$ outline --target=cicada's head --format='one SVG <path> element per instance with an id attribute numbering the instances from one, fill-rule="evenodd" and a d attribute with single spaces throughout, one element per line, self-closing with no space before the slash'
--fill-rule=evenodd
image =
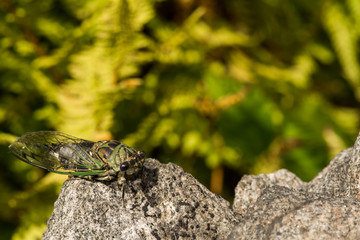
<path id="1" fill-rule="evenodd" d="M 141 169 L 143 165 L 145 158 L 145 152 L 141 151 L 138 151 L 125 161 L 120 164 L 120 170 L 122 171 L 126 171 L 131 168 L 137 169 Z"/>
<path id="2" fill-rule="evenodd" d="M 137 153 L 141 160 L 142 158 L 144 160 L 146 155 L 145 152 L 141 151 L 138 151 Z"/>

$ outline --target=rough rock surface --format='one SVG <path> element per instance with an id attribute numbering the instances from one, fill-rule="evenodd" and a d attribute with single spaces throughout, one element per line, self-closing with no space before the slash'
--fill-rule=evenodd
<path id="1" fill-rule="evenodd" d="M 360 140 L 359 136 L 353 148 L 344 150 L 335 157 L 326 168 L 321 171 L 310 183 L 304 183 L 294 175 L 286 170 L 281 170 L 271 174 L 263 174 L 256 176 L 244 176 L 238 184 L 235 190 L 234 211 L 240 214 L 239 222 L 227 239 L 345 239 L 360 239 L 360 203 L 359 199 L 360 181 L 359 167 L 360 161 Z"/>
<path id="2" fill-rule="evenodd" d="M 73 178 L 66 181 L 63 186 L 58 199 L 55 204 L 53 213 L 48 222 L 48 227 L 44 234 L 42 239 L 223 239 L 227 237 L 238 221 L 228 202 L 217 195 L 212 193 L 190 175 L 174 164 L 160 164 L 156 159 L 146 159 L 144 174 L 144 182 L 142 186 L 140 179 L 129 182 L 125 192 L 125 202 L 122 201 L 122 194 L 115 182 L 108 184 L 101 182 L 94 182 L 77 178 Z"/>
<path id="3" fill-rule="evenodd" d="M 173 164 L 160 164 L 156 159 L 146 159 L 143 186 L 139 179 L 130 182 L 126 189 L 124 207 L 121 195 L 116 183 L 93 182 L 75 178 L 66 181 L 55 205 L 54 211 L 48 222 L 48 227 L 42 239 L 318 239 L 360 239 L 360 136 L 353 147 L 343 151 L 336 156 L 324 170 L 308 183 L 303 182 L 293 174 L 286 170 L 280 170 L 274 173 L 255 176 L 249 175 L 243 177 L 235 189 L 234 205 L 231 209 L 227 201 L 212 193 L 179 167 Z"/>

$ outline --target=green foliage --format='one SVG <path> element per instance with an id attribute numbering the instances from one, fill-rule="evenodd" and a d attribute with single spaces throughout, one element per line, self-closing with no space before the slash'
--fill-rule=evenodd
<path id="1" fill-rule="evenodd" d="M 223 189 L 224 197 L 230 199 L 234 186 L 243 174 L 256 174 L 288 168 L 304 180 L 310 180 L 341 150 L 352 145 L 358 130 L 358 109 L 360 98 L 360 75 L 358 48 L 360 33 L 360 5 L 357 0 L 337 1 L 251 1 L 239 0 L 199 2 L 194 1 L 114 0 L 51 0 L 45 1 L 1 0 L 0 5 L 0 146 L 0 187 L 2 191 L 0 218 L 2 236 L 15 239 L 39 238 L 51 213 L 53 204 L 64 179 L 21 162 L 8 154 L 7 145 L 25 132 L 41 130 L 55 130 L 91 140 L 117 139 L 163 162 L 171 161 L 179 164 L 206 185 L 225 183 L 211 189 Z M 214 169 L 225 175 L 211 174 Z"/>

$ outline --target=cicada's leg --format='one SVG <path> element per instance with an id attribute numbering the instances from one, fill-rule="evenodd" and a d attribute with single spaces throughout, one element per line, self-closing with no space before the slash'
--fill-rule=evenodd
<path id="1" fill-rule="evenodd" d="M 116 177 L 117 176 L 110 175 L 106 175 L 104 176 L 96 176 L 96 180 L 103 181 L 111 181 L 115 179 Z"/>
<path id="2" fill-rule="evenodd" d="M 92 175 L 68 175 L 69 178 L 80 178 L 88 180 L 94 180 L 94 176 Z"/>
<path id="3" fill-rule="evenodd" d="M 114 170 L 111 170 L 107 171 L 103 173 L 96 175 L 96 180 L 103 181 L 111 181 L 115 179 L 116 178 L 116 174 L 117 174 Z"/>
<path id="4" fill-rule="evenodd" d="M 144 173 L 143 166 L 140 171 L 142 172 L 140 172 L 141 176 L 141 186 L 143 186 L 144 182 Z"/>
<path id="5" fill-rule="evenodd" d="M 122 195 L 123 207 L 125 207 L 124 198 L 126 183 L 126 178 L 123 176 L 119 176 L 118 179 L 118 183 L 119 189 L 121 185 L 121 187 Z"/>

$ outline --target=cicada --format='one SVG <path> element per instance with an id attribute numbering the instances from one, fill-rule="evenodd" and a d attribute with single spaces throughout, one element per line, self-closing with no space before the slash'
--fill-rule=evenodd
<path id="1" fill-rule="evenodd" d="M 47 170 L 56 173 L 76 176 L 87 179 L 91 179 L 103 181 L 111 181 L 117 178 L 118 185 L 122 188 L 124 198 L 124 185 L 126 180 L 135 178 L 142 173 L 146 154 L 142 151 L 138 151 L 116 140 L 109 140 L 94 142 L 78 138 L 62 133 L 54 131 L 40 131 L 38 132 L 31 132 L 22 136 L 9 146 L 10 152 L 23 161 L 30 164 Z"/>

